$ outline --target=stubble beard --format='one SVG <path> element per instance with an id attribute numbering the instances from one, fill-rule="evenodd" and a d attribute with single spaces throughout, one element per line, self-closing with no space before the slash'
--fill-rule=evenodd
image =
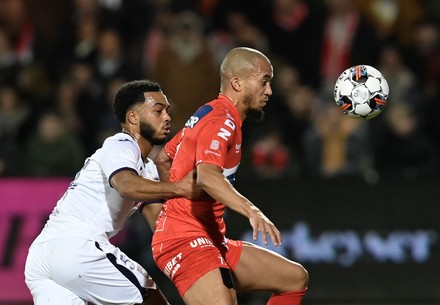
<path id="1" fill-rule="evenodd" d="M 156 131 L 151 124 L 147 123 L 148 122 L 141 121 L 140 124 L 140 135 L 145 139 L 152 143 L 154 145 L 161 145 L 165 143 L 167 138 L 166 137 L 160 138 L 156 136 L 155 135 Z"/>
<path id="2" fill-rule="evenodd" d="M 248 107 L 246 112 L 246 116 L 254 119 L 254 121 L 258 122 L 258 123 L 263 121 L 265 116 L 265 113 L 263 109 L 257 108 L 252 108 L 251 104 L 253 99 L 251 95 L 249 94 L 247 94 L 244 98 L 244 104 Z"/>

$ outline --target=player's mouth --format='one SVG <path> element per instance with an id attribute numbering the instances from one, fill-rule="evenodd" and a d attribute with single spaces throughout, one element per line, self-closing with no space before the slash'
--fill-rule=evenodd
<path id="1" fill-rule="evenodd" d="M 166 134 L 169 134 L 171 130 L 171 125 L 168 125 L 164 127 L 163 130 Z"/>

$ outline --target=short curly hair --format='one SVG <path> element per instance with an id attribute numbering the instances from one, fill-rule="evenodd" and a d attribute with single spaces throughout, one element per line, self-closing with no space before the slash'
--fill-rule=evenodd
<path id="1" fill-rule="evenodd" d="M 134 105 L 145 101 L 144 92 L 160 92 L 161 88 L 158 83 L 150 80 L 135 80 L 124 84 L 118 89 L 114 97 L 113 104 L 113 110 L 114 114 L 120 123 L 125 123 L 125 119 L 127 111 Z"/>

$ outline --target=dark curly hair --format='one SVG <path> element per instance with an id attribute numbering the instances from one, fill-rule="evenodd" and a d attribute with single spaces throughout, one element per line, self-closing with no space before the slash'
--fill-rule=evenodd
<path id="1" fill-rule="evenodd" d="M 136 80 L 134 81 L 128 82 L 121 86 L 117 91 L 114 97 L 113 104 L 113 110 L 116 117 L 120 123 L 124 123 L 126 114 L 129 109 L 134 105 L 145 101 L 144 92 L 158 92 L 162 90 L 159 84 L 153 81 L 149 80 Z"/>

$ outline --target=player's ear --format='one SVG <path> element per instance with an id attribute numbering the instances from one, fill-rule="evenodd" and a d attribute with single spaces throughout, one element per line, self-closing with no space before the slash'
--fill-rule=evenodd
<path id="1" fill-rule="evenodd" d="M 137 124 L 138 120 L 138 117 L 136 111 L 132 110 L 129 110 L 126 114 L 126 122 L 133 125 Z"/>
<path id="2" fill-rule="evenodd" d="M 238 92 L 242 90 L 242 85 L 240 79 L 236 77 L 232 77 L 234 78 L 231 78 L 230 82 L 231 86 L 234 90 Z"/>

